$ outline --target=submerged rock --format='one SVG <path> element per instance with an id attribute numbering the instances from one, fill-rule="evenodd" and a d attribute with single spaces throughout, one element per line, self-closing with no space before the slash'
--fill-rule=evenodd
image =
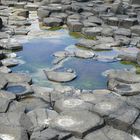
<path id="1" fill-rule="evenodd" d="M 49 80 L 57 82 L 66 82 L 71 81 L 75 79 L 77 77 L 75 73 L 67 72 L 63 72 L 49 71 L 44 70 L 44 72 L 46 75 L 48 79 Z"/>
<path id="2" fill-rule="evenodd" d="M 78 50 L 74 51 L 74 54 L 76 57 L 88 59 L 88 58 L 92 58 L 96 55 L 91 51 L 83 50 Z"/>

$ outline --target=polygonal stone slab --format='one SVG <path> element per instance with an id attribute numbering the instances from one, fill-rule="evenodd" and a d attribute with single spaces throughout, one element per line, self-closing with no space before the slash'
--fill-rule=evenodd
<path id="1" fill-rule="evenodd" d="M 138 116 L 139 115 L 139 111 L 137 109 L 130 106 L 126 106 L 122 108 L 121 108 L 117 111 L 114 113 L 109 115 L 106 119 L 106 123 L 112 126 L 117 129 L 125 131 L 127 131 L 130 126 L 134 123 Z"/>
<path id="2" fill-rule="evenodd" d="M 75 79 L 77 77 L 75 73 L 67 72 L 63 72 L 49 71 L 44 71 L 48 79 L 52 81 L 59 82 L 66 82 L 71 81 Z"/>
<path id="3" fill-rule="evenodd" d="M 0 77 L 0 89 L 2 89 L 6 86 L 8 82 L 4 76 L 3 76 L 1 72 Z"/>
<path id="4" fill-rule="evenodd" d="M 1 125 L 0 130 L 0 139 L 5 140 L 28 140 L 28 136 L 27 133 L 25 129 L 21 127 L 11 126 Z"/>
<path id="5" fill-rule="evenodd" d="M 8 109 L 9 105 L 11 101 L 11 100 L 4 98 L 0 98 L 0 113 L 5 113 Z"/>
<path id="6" fill-rule="evenodd" d="M 0 126 L 6 125 L 9 126 L 17 126 L 24 127 L 27 131 L 30 127 L 31 129 L 32 124 L 30 120 L 25 113 L 16 111 L 12 112 L 2 113 L 0 113 Z"/>
<path id="7" fill-rule="evenodd" d="M 35 109 L 27 113 L 27 115 L 30 119 L 33 125 L 33 129 L 32 127 L 33 130 L 38 130 L 43 129 L 49 126 L 51 120 L 57 117 L 58 115 L 58 113 L 52 110 L 50 110 L 43 108 L 38 108 L 36 109 Z"/>
<path id="8" fill-rule="evenodd" d="M 84 139 L 87 140 L 133 140 L 133 139 L 131 135 L 126 133 L 126 132 L 121 131 L 108 126 L 107 126 L 103 128 L 93 132 L 87 135 Z"/>
<path id="9" fill-rule="evenodd" d="M 89 103 L 87 103 L 80 99 L 76 98 L 68 98 L 64 99 L 65 98 L 58 100 L 55 102 L 54 109 L 58 112 L 66 111 L 73 110 L 92 110 L 93 105 Z"/>
<path id="10" fill-rule="evenodd" d="M 84 111 L 67 111 L 69 112 L 64 112 L 60 115 L 62 116 L 55 117 L 57 118 L 55 119 L 51 122 L 51 127 L 58 130 L 63 131 L 69 132 L 73 134 L 73 135 L 81 138 L 90 132 L 99 128 L 102 127 L 104 121 L 103 120 L 103 119 L 96 114 L 90 113 L 92 112 Z"/>
<path id="11" fill-rule="evenodd" d="M 140 83 L 140 76 L 134 73 L 128 71 L 120 70 L 113 70 L 115 71 L 110 71 L 112 72 L 108 75 L 109 79 L 112 78 L 110 79 L 114 79 L 120 82 L 126 83 L 129 84 L 136 83 Z"/>
<path id="12" fill-rule="evenodd" d="M 132 126 L 133 131 L 135 134 L 136 135 L 139 137 L 140 137 L 140 115 Z"/>
<path id="13" fill-rule="evenodd" d="M 26 98 L 26 96 L 20 100 L 20 104 L 21 102 L 25 108 L 27 112 L 32 110 L 38 107 L 43 107 L 47 108 L 51 106 L 50 105 L 49 103 L 45 101 L 40 98 L 35 97 L 31 96 L 27 96 Z"/>
<path id="14" fill-rule="evenodd" d="M 110 79 L 108 83 L 108 89 L 109 89 L 116 92 L 117 93 L 123 96 L 129 96 L 136 95 L 140 93 L 140 83 L 129 84 L 121 83 L 123 82 L 118 82 L 118 81 L 114 79 Z"/>
<path id="15" fill-rule="evenodd" d="M 96 55 L 91 51 L 83 50 L 76 50 L 75 52 L 74 50 L 74 55 L 79 58 L 84 58 L 87 59 L 92 58 Z"/>
<path id="16" fill-rule="evenodd" d="M 8 82 L 13 83 L 25 83 L 23 82 L 28 83 L 30 84 L 32 81 L 31 77 L 29 75 L 25 74 L 11 73 L 7 73 L 9 74 L 0 74 L 0 76 L 3 75 Z"/>
<path id="17" fill-rule="evenodd" d="M 5 98 L 11 100 L 13 100 L 17 97 L 15 95 L 10 92 L 8 92 L 4 90 L 0 90 L 0 98 Z"/>

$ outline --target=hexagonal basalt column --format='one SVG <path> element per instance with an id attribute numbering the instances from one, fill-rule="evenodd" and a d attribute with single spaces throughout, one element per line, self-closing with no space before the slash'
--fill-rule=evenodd
<path id="1" fill-rule="evenodd" d="M 73 110 L 91 110 L 93 105 L 89 103 L 87 103 L 80 99 L 76 98 L 70 98 L 68 99 L 61 99 L 55 102 L 54 109 L 58 112 L 66 111 Z"/>
<path id="2" fill-rule="evenodd" d="M 104 123 L 103 119 L 99 116 L 96 114 L 90 113 L 92 112 L 84 111 L 66 111 L 68 112 L 64 112 L 60 115 L 62 116 L 55 117 L 57 118 L 55 119 L 51 122 L 51 127 L 58 130 L 66 132 L 71 132 L 74 136 L 82 138 L 83 137 L 90 132 L 102 127 Z"/>

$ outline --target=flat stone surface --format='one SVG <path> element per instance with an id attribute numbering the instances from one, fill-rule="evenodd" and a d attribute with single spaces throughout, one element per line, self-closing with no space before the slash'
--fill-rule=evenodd
<path id="1" fill-rule="evenodd" d="M 26 130 L 21 127 L 11 126 L 2 125 L 2 127 L 0 127 L 0 138 L 3 140 L 28 140 L 28 136 Z"/>
<path id="2" fill-rule="evenodd" d="M 108 89 L 109 89 L 116 92 L 121 95 L 124 96 L 129 96 L 136 95 L 140 93 L 140 83 L 129 84 L 121 83 L 123 82 L 118 82 L 118 81 L 114 79 L 110 79 L 108 83 Z"/>
<path id="3" fill-rule="evenodd" d="M 0 90 L 0 98 L 5 98 L 11 100 L 13 100 L 17 97 L 15 95 L 10 92 L 8 92 L 4 90 Z"/>
<path id="4" fill-rule="evenodd" d="M 100 35 L 101 35 L 102 29 L 102 27 L 93 27 L 89 28 L 83 28 L 82 31 L 83 34 L 90 37 L 94 37 Z"/>
<path id="5" fill-rule="evenodd" d="M 110 79 L 115 79 L 115 80 L 129 84 L 134 83 L 139 83 L 140 81 L 140 76 L 134 73 L 128 71 L 118 70 L 113 70 L 115 71 L 110 71 L 112 72 L 108 75 L 109 79 L 112 78 Z"/>
<path id="6" fill-rule="evenodd" d="M 7 79 L 1 74 L 0 75 L 0 89 L 3 89 L 8 83 Z"/>
<path id="7" fill-rule="evenodd" d="M 2 74 L 8 82 L 13 83 L 25 83 L 23 82 L 27 83 L 31 83 L 32 81 L 31 77 L 30 76 L 26 74 L 12 73 L 4 74 L 0 73 L 0 77 Z"/>
<path id="8" fill-rule="evenodd" d="M 0 98 L 0 113 L 5 113 L 7 111 L 11 101 L 8 99 L 4 98 Z"/>
<path id="9" fill-rule="evenodd" d="M 43 23 L 43 24 L 47 26 L 54 27 L 61 26 L 63 23 L 62 19 L 58 18 L 50 17 L 48 18 L 44 18 Z"/>
<path id="10" fill-rule="evenodd" d="M 129 140 L 133 140 L 132 136 L 128 134 L 127 133 L 113 128 L 108 126 L 107 126 L 103 128 L 93 132 L 87 135 L 84 139 L 87 140 L 92 140 L 96 139 L 97 140 L 126 140 L 124 139 Z"/>
<path id="11" fill-rule="evenodd" d="M 71 81 L 75 79 L 77 77 L 75 73 L 67 72 L 63 72 L 49 71 L 44 71 L 48 79 L 49 80 L 57 82 L 66 82 Z"/>
<path id="12" fill-rule="evenodd" d="M 75 52 L 74 50 L 74 55 L 79 58 L 84 58 L 87 59 L 92 58 L 96 55 L 91 51 L 83 50 L 76 50 Z"/>
<path id="13" fill-rule="evenodd" d="M 71 132 L 74 136 L 82 138 L 84 136 L 90 132 L 99 128 L 102 127 L 103 123 L 103 119 L 98 116 L 97 114 L 91 113 L 87 111 L 67 111 L 69 112 L 64 112 L 60 115 L 62 116 L 57 117 L 52 121 L 51 126 L 52 128 L 62 131 Z"/>
<path id="14" fill-rule="evenodd" d="M 92 110 L 92 106 L 93 108 L 92 104 L 84 102 L 83 100 L 76 98 L 67 98 L 65 99 L 61 99 L 56 101 L 54 107 L 54 109 L 58 112 L 68 111 L 72 110 L 70 111 L 75 110 L 90 110 L 88 111 Z"/>
<path id="15" fill-rule="evenodd" d="M 33 127 L 31 129 L 35 131 L 43 129 L 49 126 L 52 119 L 56 118 L 58 115 L 58 113 L 52 110 L 47 109 L 43 108 L 39 108 L 35 109 L 27 113 L 27 115 L 30 119 L 33 125 Z"/>
<path id="16" fill-rule="evenodd" d="M 1 66 L 0 69 L 0 73 L 10 73 L 11 71 L 11 69 L 5 66 Z"/>

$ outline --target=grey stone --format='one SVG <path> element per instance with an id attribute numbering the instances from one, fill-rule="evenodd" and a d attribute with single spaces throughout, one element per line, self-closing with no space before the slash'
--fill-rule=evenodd
<path id="1" fill-rule="evenodd" d="M 139 94 L 140 93 L 139 89 L 140 91 L 140 83 L 128 84 L 120 82 L 118 82 L 118 81 L 114 79 L 110 79 L 108 83 L 108 89 L 109 89 L 116 92 L 121 95 L 124 96 L 130 96 Z"/>
<path id="2" fill-rule="evenodd" d="M 19 62 L 17 59 L 13 58 L 8 58 L 1 60 L 1 61 L 4 66 L 11 67 L 16 66 L 20 63 Z"/>
<path id="3" fill-rule="evenodd" d="M 82 31 L 83 34 L 90 37 L 94 37 L 100 35 L 101 35 L 102 29 L 102 27 L 92 27 L 88 28 L 83 28 Z"/>
<path id="4" fill-rule="evenodd" d="M 29 128 L 33 131 L 35 131 L 43 129 L 49 126 L 52 119 L 56 118 L 58 115 L 58 113 L 52 110 L 50 110 L 43 108 L 37 108 L 27 113 L 27 115 L 30 119 L 33 125 L 32 128 Z"/>
<path id="5" fill-rule="evenodd" d="M 26 110 L 28 112 L 38 107 L 47 108 L 51 105 L 50 104 L 44 100 L 38 97 L 30 96 L 28 97 L 22 98 L 20 101 L 20 103 L 22 103 Z"/>
<path id="6" fill-rule="evenodd" d="M 0 113 L 5 113 L 7 111 L 11 101 L 8 99 L 4 98 L 0 98 Z"/>
<path id="7" fill-rule="evenodd" d="M 48 17 L 50 15 L 50 11 L 45 10 L 47 9 L 39 8 L 37 12 L 37 14 L 41 20 L 42 19 Z"/>
<path id="8" fill-rule="evenodd" d="M 49 71 L 44 71 L 48 79 L 52 81 L 59 82 L 66 82 L 71 81 L 75 79 L 77 77 L 75 73 L 67 72 L 63 72 Z"/>
<path id="9" fill-rule="evenodd" d="M 72 20 L 69 20 L 67 24 L 70 31 L 73 32 L 80 32 L 82 30 L 83 26 L 83 24 L 81 22 Z"/>
<path id="10" fill-rule="evenodd" d="M 13 71 L 9 68 L 5 66 L 1 66 L 0 69 L 0 73 L 9 73 Z"/>
<path id="11" fill-rule="evenodd" d="M 84 139 L 87 140 L 95 139 L 102 140 L 125 140 L 125 139 L 129 140 L 133 140 L 132 136 L 129 134 L 123 131 L 118 130 L 108 126 L 107 126 L 103 128 L 93 132 L 87 135 Z"/>
<path id="12" fill-rule="evenodd" d="M 140 76 L 134 73 L 128 71 L 122 70 L 113 70 L 115 71 L 111 71 L 109 75 L 108 74 L 109 79 L 114 79 L 120 82 L 126 83 L 129 84 L 136 83 L 140 83 Z"/>
<path id="13" fill-rule="evenodd" d="M 51 123 L 51 127 L 57 130 L 62 131 L 70 132 L 71 133 L 75 136 L 81 138 L 83 137 L 90 132 L 99 128 L 103 126 L 103 122 L 104 122 L 102 118 L 101 118 L 96 114 L 86 111 L 67 111 L 69 112 L 64 112 L 59 116 L 54 119 Z"/>
<path id="14" fill-rule="evenodd" d="M 76 44 L 77 46 L 84 47 L 90 49 L 92 49 L 94 46 L 99 44 L 99 42 L 94 40 L 84 39 L 80 39 Z"/>
<path id="15" fill-rule="evenodd" d="M 3 22 L 1 17 L 0 19 L 0 28 L 1 30 L 3 26 Z"/>
<path id="16" fill-rule="evenodd" d="M 44 18 L 43 23 L 44 25 L 52 27 L 55 27 L 63 25 L 63 23 L 62 19 L 58 18 L 51 17 L 47 18 Z"/>
<path id="17" fill-rule="evenodd" d="M 139 138 L 140 136 L 140 117 L 138 117 L 134 124 L 133 123 L 132 127 L 134 134 L 138 136 Z"/>
<path id="18" fill-rule="evenodd" d="M 131 31 L 128 29 L 122 28 L 117 29 L 114 33 L 116 35 L 121 35 L 129 37 L 131 37 Z"/>
<path id="19" fill-rule="evenodd" d="M 74 50 L 74 55 L 79 58 L 84 58 L 87 59 L 92 58 L 96 55 L 91 51 L 83 50 L 76 50 L 75 52 Z"/>
<path id="20" fill-rule="evenodd" d="M 64 98 L 59 100 L 58 99 L 55 103 L 54 108 L 57 112 L 69 111 L 72 110 L 70 111 L 75 110 L 73 111 L 78 110 L 89 110 L 89 112 L 92 108 L 93 107 L 92 104 L 87 103 L 80 99 L 76 98 Z"/>
<path id="21" fill-rule="evenodd" d="M 4 76 L 3 76 L 1 72 L 0 77 L 0 89 L 4 89 L 8 83 L 8 82 Z"/>
<path id="22" fill-rule="evenodd" d="M 10 92 L 8 92 L 4 90 L 0 90 L 0 98 L 5 98 L 9 100 L 13 100 L 16 99 L 16 96 Z"/>
<path id="23" fill-rule="evenodd" d="M 10 126 L 2 125 L 2 127 L 0 127 L 0 138 L 3 140 L 4 139 L 8 139 L 13 140 L 11 139 L 22 140 L 28 140 L 28 136 L 26 130 L 21 127 L 14 126 Z"/>
<path id="24" fill-rule="evenodd" d="M 23 82 L 31 84 L 32 82 L 32 80 L 30 76 L 26 74 L 12 73 L 4 74 L 6 73 L 0 73 L 0 77 L 1 76 L 3 75 L 8 82 L 13 83 L 25 83 Z"/>
<path id="25" fill-rule="evenodd" d="M 132 26 L 131 29 L 132 33 L 136 33 L 136 34 L 140 35 L 140 25 L 134 25 L 136 26 Z"/>

